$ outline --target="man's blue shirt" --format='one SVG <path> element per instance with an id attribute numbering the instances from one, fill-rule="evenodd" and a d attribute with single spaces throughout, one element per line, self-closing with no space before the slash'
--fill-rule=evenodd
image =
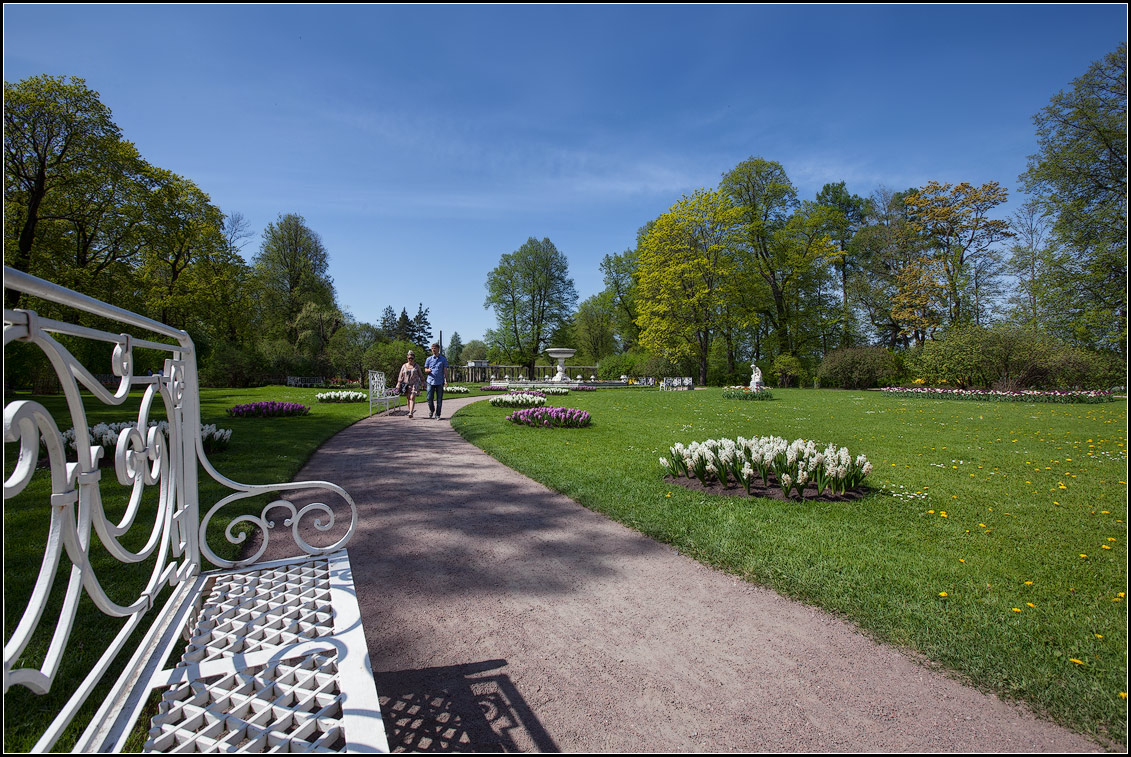
<path id="1" fill-rule="evenodd" d="M 435 386 L 442 386 L 445 382 L 446 370 L 448 365 L 445 357 L 442 354 L 437 356 L 429 356 L 425 362 L 425 368 L 429 368 L 432 370 L 427 373 L 427 384 Z"/>

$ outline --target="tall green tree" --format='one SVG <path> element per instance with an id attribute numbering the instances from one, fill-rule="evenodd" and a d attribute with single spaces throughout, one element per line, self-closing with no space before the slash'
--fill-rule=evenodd
<path id="1" fill-rule="evenodd" d="M 1030 200 L 1011 216 L 1011 226 L 1015 234 L 1014 240 L 1010 248 L 1009 271 L 1017 280 L 1017 290 L 1009 299 L 1013 320 L 1031 328 L 1050 327 L 1055 317 L 1047 297 L 1048 285 L 1047 267 L 1052 253 L 1048 217 L 1036 201 Z"/>
<path id="2" fill-rule="evenodd" d="M 444 354 L 452 365 L 460 365 L 462 359 L 465 346 L 458 332 L 453 332 L 449 338 L 449 342 L 446 350 L 444 350 Z"/>
<path id="3" fill-rule="evenodd" d="M 427 347 L 432 341 L 432 334 L 431 325 L 428 318 L 429 309 L 423 307 L 422 303 L 418 303 L 418 311 L 412 320 L 410 341 Z"/>
<path id="4" fill-rule="evenodd" d="M 484 307 L 495 310 L 497 328 L 491 331 L 495 345 L 511 359 L 524 364 L 532 376 L 537 358 L 546 346 L 552 332 L 569 318 L 577 301 L 576 289 L 569 275 L 567 259 L 547 237 L 541 240 L 531 237 L 516 251 L 502 255 L 498 266 L 489 273 L 486 284 L 487 292 Z"/>
<path id="5" fill-rule="evenodd" d="M 379 343 L 378 330 L 375 326 L 346 317 L 338 329 L 330 336 L 327 347 L 327 351 L 334 369 L 340 374 L 365 383 L 366 353 L 373 345 Z"/>
<path id="6" fill-rule="evenodd" d="M 996 182 L 988 182 L 979 187 L 963 182 L 956 185 L 931 181 L 924 187 L 910 194 L 906 199 L 911 215 L 912 225 L 930 240 L 946 285 L 948 324 L 974 323 L 978 312 L 973 303 L 978 283 L 974 274 L 980 269 L 983 274 L 981 286 L 987 286 L 985 278 L 991 268 L 978 260 L 988 255 L 996 244 L 1012 237 L 1008 221 L 990 218 L 991 211 L 1008 200 L 1007 190 Z"/>
<path id="7" fill-rule="evenodd" d="M 393 339 L 399 341 L 411 342 L 416 343 L 414 339 L 414 332 L 412 320 L 409 317 L 406 309 L 403 308 L 396 322 L 393 332 Z"/>
<path id="8" fill-rule="evenodd" d="M 19 271 L 32 270 L 32 252 L 42 206 L 52 193 L 63 191 L 80 179 L 83 168 L 97 162 L 99 153 L 121 141 L 120 131 L 111 119 L 111 112 L 100 100 L 97 92 L 87 88 L 83 79 L 43 75 L 29 78 L 16 84 L 5 82 L 5 260 Z"/>
<path id="9" fill-rule="evenodd" d="M 868 214 L 870 204 L 869 200 L 849 192 L 844 181 L 824 185 L 814 200 L 817 205 L 829 208 L 827 233 L 838 246 L 842 254 L 833 259 L 832 263 L 837 272 L 840 286 L 841 314 L 841 332 L 838 346 L 854 346 L 858 338 L 858 328 L 849 296 L 849 278 L 853 268 L 858 267 L 852 242 Z"/>
<path id="10" fill-rule="evenodd" d="M 610 254 L 604 256 L 600 265 L 605 287 L 603 293 L 613 309 L 614 332 L 623 350 L 627 351 L 633 348 L 638 341 L 639 329 L 637 323 L 638 311 L 636 303 L 634 278 L 637 266 L 637 251 L 640 240 L 646 235 L 651 223 L 638 231 L 636 249 L 628 249 L 618 255 Z"/>
<path id="11" fill-rule="evenodd" d="M 488 346 L 484 340 L 473 339 L 464 346 L 462 353 L 462 358 L 464 362 L 476 360 L 486 360 L 488 355 Z"/>
<path id="12" fill-rule="evenodd" d="M 881 187 L 871 194 L 868 213 L 863 224 L 853 237 L 852 243 L 857 265 L 850 269 L 849 282 L 850 300 L 870 327 L 873 339 L 891 349 L 907 347 L 911 338 L 901 322 L 892 316 L 894 299 L 900 288 L 897 278 L 904 267 L 910 264 L 919 264 L 925 249 L 922 237 L 912 226 L 904 198 L 915 190 L 897 192 Z"/>
<path id="13" fill-rule="evenodd" d="M 619 351 L 614 330 L 616 319 L 616 311 L 608 292 L 603 291 L 586 299 L 579 305 L 572 324 L 573 342 L 584 358 L 595 363 Z"/>
<path id="14" fill-rule="evenodd" d="M 296 320 L 308 303 L 313 303 L 325 309 L 335 304 L 333 284 L 328 274 L 329 257 L 319 235 L 307 226 L 303 217 L 297 214 L 284 214 L 265 228 L 259 252 L 252 261 L 263 292 L 268 331 L 274 336 L 280 336 L 295 344 L 298 336 Z"/>
<path id="15" fill-rule="evenodd" d="M 758 310 L 776 341 L 776 354 L 797 354 L 804 316 L 800 308 L 800 291 L 815 266 L 824 265 L 839 254 L 824 226 L 829 222 L 822 213 L 809 210 L 798 214 L 799 203 L 796 190 L 781 164 L 760 158 L 749 158 L 724 175 L 720 187 L 740 211 L 748 292 L 759 301 Z M 755 291 L 756 287 L 763 288 L 764 295 Z"/>
<path id="16" fill-rule="evenodd" d="M 391 305 L 387 305 L 382 312 L 381 318 L 379 324 L 379 328 L 386 338 L 392 338 L 396 332 L 397 324 L 397 316 L 395 310 Z"/>
<path id="17" fill-rule="evenodd" d="M 153 169 L 155 187 L 149 194 L 145 225 L 142 233 L 145 241 L 140 270 L 147 292 L 147 308 L 156 319 L 179 328 L 188 328 L 194 315 L 207 316 L 211 295 L 199 279 L 194 280 L 194 265 L 225 253 L 228 248 L 223 232 L 223 214 L 195 184 L 169 171 Z"/>
<path id="18" fill-rule="evenodd" d="M 1034 195 L 1043 210 L 1053 219 L 1053 235 L 1059 252 L 1048 271 L 1053 287 L 1074 296 L 1063 304 L 1071 309 L 1072 337 L 1077 343 L 1115 350 L 1126 360 L 1127 316 L 1127 101 L 1127 50 L 1125 42 L 1073 81 L 1071 90 L 1058 92 L 1034 119 L 1037 130 L 1038 152 L 1030 157 L 1027 170 L 1020 178 L 1026 191 Z"/>
<path id="19" fill-rule="evenodd" d="M 146 165 L 132 144 L 125 141 L 98 93 L 87 88 L 83 79 L 41 75 L 13 84 L 5 82 L 5 233 L 5 264 L 127 307 L 137 307 L 137 303 L 122 297 L 135 288 L 127 282 L 140 247 L 137 228 L 143 216 Z M 6 304 L 16 306 L 21 298 L 18 292 L 6 293 Z"/>
<path id="20" fill-rule="evenodd" d="M 647 349 L 673 362 L 689 357 L 697 366 L 700 384 L 706 383 L 712 343 L 724 330 L 740 325 L 743 314 L 731 306 L 741 302 L 739 294 L 742 285 L 738 257 L 740 212 L 721 190 L 698 189 L 678 202 L 656 220 L 639 246 L 636 286 L 640 343 Z"/>

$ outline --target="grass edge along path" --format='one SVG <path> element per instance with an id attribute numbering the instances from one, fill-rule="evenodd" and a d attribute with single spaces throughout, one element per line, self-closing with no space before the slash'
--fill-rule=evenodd
<path id="1" fill-rule="evenodd" d="M 722 400 L 721 391 L 667 392 L 628 389 L 555 397 L 553 405 L 581 408 L 593 414 L 589 429 L 530 429 L 507 423 L 505 410 L 477 402 L 453 415 L 452 425 L 466 439 L 510 467 L 588 507 L 711 566 L 847 618 L 872 637 L 919 653 L 977 687 L 1028 705 L 1032 710 L 1117 750 L 1126 743 L 1126 403 L 1048 405 L 907 400 L 866 392 L 783 390 L 772 403 L 739 403 Z M 844 446 L 874 462 L 869 494 L 857 502 L 792 503 L 689 491 L 664 478 L 658 460 L 673 443 L 770 434 Z"/>

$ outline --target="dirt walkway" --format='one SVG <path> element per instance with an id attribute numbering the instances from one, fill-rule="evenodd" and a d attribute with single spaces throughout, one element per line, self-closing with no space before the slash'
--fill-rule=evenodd
<path id="1" fill-rule="evenodd" d="M 497 462 L 456 435 L 446 418 L 469 401 L 447 399 L 442 421 L 399 414 L 371 416 L 337 435 L 314 456 L 298 478 L 335 481 L 352 494 L 360 509 L 360 527 L 348 549 L 390 744 L 401 751 L 562 751 L 575 752 L 818 751 L 966 752 L 1099 751 L 1094 744 L 999 700 L 957 683 L 901 652 L 872 642 L 844 621 L 713 570 L 590 511 Z"/>

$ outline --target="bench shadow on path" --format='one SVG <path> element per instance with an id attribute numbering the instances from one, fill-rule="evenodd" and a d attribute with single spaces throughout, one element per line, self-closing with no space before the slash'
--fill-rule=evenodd
<path id="1" fill-rule="evenodd" d="M 489 660 L 478 663 L 379 673 L 375 674 L 376 687 L 381 694 L 383 717 L 391 751 L 416 752 L 510 752 L 529 751 L 530 745 L 538 752 L 559 752 L 559 748 L 542 726 L 507 674 L 497 671 L 508 663 L 504 660 Z"/>

